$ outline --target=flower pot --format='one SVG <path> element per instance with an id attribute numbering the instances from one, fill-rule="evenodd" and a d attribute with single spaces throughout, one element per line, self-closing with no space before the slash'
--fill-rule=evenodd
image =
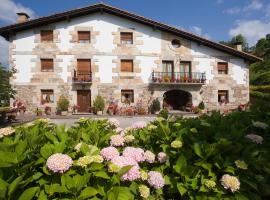
<path id="1" fill-rule="evenodd" d="M 66 111 L 61 111 L 61 115 L 64 116 L 65 116 L 69 113 Z"/>
<path id="2" fill-rule="evenodd" d="M 97 115 L 102 115 L 104 113 L 101 111 L 97 111 Z"/>

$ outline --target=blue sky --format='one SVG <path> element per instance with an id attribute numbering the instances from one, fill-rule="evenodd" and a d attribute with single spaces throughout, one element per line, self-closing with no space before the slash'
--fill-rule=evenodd
<path id="1" fill-rule="evenodd" d="M 267 32 L 270 32 L 270 0 L 103 0 L 103 2 L 138 14 L 167 24 L 175 26 L 216 41 L 227 40 L 231 38 L 234 35 L 241 33 L 245 35 L 251 45 L 255 44 L 258 38 L 264 37 Z M 89 5 L 90 5 L 101 1 L 91 0 L 0 0 L 0 26 L 7 25 L 16 22 L 16 12 L 21 11 L 26 11 L 34 18 Z M 6 63 L 4 48 L 0 48 L 0 62 Z M 0 39 L 0 46 L 4 47 L 7 43 Z"/>

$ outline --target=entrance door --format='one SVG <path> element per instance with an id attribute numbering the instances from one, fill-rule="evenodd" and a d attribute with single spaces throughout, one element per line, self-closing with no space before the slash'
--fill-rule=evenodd
<path id="1" fill-rule="evenodd" d="M 89 90 L 77 90 L 77 105 L 79 106 L 78 111 L 79 112 L 89 112 L 89 108 L 91 103 L 91 91 Z"/>

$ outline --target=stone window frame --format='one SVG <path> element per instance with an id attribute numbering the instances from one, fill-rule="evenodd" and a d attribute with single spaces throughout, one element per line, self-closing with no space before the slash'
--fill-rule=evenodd
<path id="1" fill-rule="evenodd" d="M 77 33 L 77 42 L 80 43 L 91 43 L 91 31 L 89 30 L 78 30 Z M 87 39 L 79 39 L 80 33 L 89 33 L 89 39 L 85 40 Z"/>
<path id="2" fill-rule="evenodd" d="M 42 27 L 36 28 L 34 30 L 35 36 L 34 43 L 47 44 L 51 44 L 60 43 L 60 31 L 55 27 L 57 26 L 51 25 L 47 25 Z M 53 41 L 41 41 L 41 31 L 43 30 L 52 30 L 53 32 Z"/>
<path id="3" fill-rule="evenodd" d="M 133 32 L 129 31 L 121 31 L 120 34 L 120 41 L 121 45 L 125 45 L 123 46 L 129 45 L 133 45 L 134 42 L 133 41 L 134 35 L 133 37 Z M 131 40 L 127 40 L 125 39 L 124 41 L 123 36 L 123 35 L 127 34 L 125 35 L 131 35 Z"/>
<path id="4" fill-rule="evenodd" d="M 227 62 L 217 62 L 217 68 L 218 74 L 223 75 L 228 75 L 229 73 L 229 63 Z M 222 64 L 224 65 L 225 64 L 227 69 L 225 70 L 219 68 L 221 63 Z"/>
<path id="5" fill-rule="evenodd" d="M 113 50 L 116 51 L 117 47 L 122 48 L 126 51 L 126 49 L 125 47 L 129 48 L 130 47 L 134 48 L 135 47 L 138 45 L 142 45 L 143 44 L 143 40 L 141 40 L 141 37 L 143 37 L 143 34 L 140 32 L 136 31 L 136 29 L 134 28 L 123 28 L 121 27 L 120 29 L 119 27 L 117 31 L 112 33 L 113 37 L 113 44 L 116 45 L 116 49 Z M 132 44 L 122 44 L 121 41 L 121 33 L 132 33 Z M 132 51 L 137 52 L 138 52 L 137 48 L 135 51 L 135 49 Z"/>
<path id="6" fill-rule="evenodd" d="M 52 29 L 41 29 L 40 32 L 40 41 L 43 43 L 53 43 L 54 41 L 54 35 L 53 37 L 54 33 L 54 30 Z M 50 32 L 51 35 L 52 33 L 52 38 L 49 39 L 51 40 L 46 40 L 42 35 L 46 32 Z"/>
<path id="7" fill-rule="evenodd" d="M 221 96 L 224 96 L 225 93 L 225 96 L 224 103 L 227 104 L 230 102 L 229 96 L 230 94 L 229 90 L 222 90 L 224 89 L 220 90 L 219 88 L 218 93 L 218 103 L 220 103 L 220 104 L 224 102 L 221 102 Z"/>
<path id="8" fill-rule="evenodd" d="M 133 73 L 134 71 L 134 63 L 133 59 L 121 59 L 120 62 L 120 72 L 127 73 Z M 132 64 L 132 70 L 130 71 L 124 71 L 122 68 L 123 61 L 124 62 L 131 62 Z"/>
<path id="9" fill-rule="evenodd" d="M 54 90 L 52 89 L 42 89 L 40 90 L 41 98 L 41 104 L 43 105 L 47 103 L 54 103 L 55 101 Z M 46 95 L 46 99 L 43 99 L 43 96 Z M 53 98 L 51 100 L 51 94 Z M 49 101 L 47 98 L 49 95 Z"/>
<path id="10" fill-rule="evenodd" d="M 131 95 L 131 99 L 130 102 L 128 103 L 134 103 L 134 90 L 132 89 L 121 89 L 121 103 L 125 103 L 124 99 L 123 101 L 123 97 L 126 93 L 126 95 Z M 126 99 L 130 99 L 129 97 L 125 97 Z"/>
<path id="11" fill-rule="evenodd" d="M 71 40 L 70 38 L 70 43 L 74 43 L 84 45 L 84 44 L 91 45 L 91 46 L 97 42 L 96 36 L 97 37 L 99 35 L 99 31 L 94 31 L 94 28 L 91 26 L 76 26 L 71 30 L 70 29 L 69 33 Z M 84 32 L 89 31 L 90 33 L 90 41 L 85 43 L 80 43 L 78 39 L 78 32 L 80 31 Z"/>
<path id="12" fill-rule="evenodd" d="M 40 58 L 40 71 L 43 72 L 54 72 L 55 65 L 54 58 Z M 43 66 L 42 62 L 46 60 L 51 60 L 53 64 L 52 67 L 52 69 L 46 69 L 48 70 L 44 69 L 43 68 L 42 64 Z"/>

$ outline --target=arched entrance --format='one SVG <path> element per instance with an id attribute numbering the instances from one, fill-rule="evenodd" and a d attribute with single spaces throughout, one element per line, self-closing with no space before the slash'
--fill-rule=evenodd
<path id="1" fill-rule="evenodd" d="M 166 92 L 165 92 L 163 96 L 163 106 L 166 107 L 166 105 L 169 109 L 178 110 L 185 110 L 185 106 L 189 103 L 192 103 L 192 96 L 189 92 L 181 90 L 170 90 Z"/>

